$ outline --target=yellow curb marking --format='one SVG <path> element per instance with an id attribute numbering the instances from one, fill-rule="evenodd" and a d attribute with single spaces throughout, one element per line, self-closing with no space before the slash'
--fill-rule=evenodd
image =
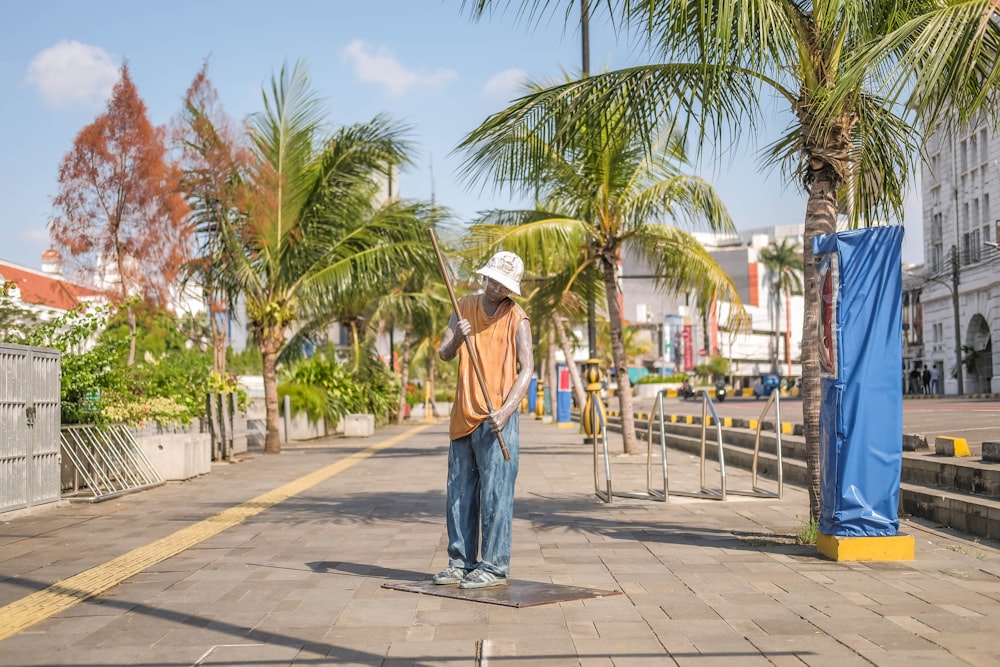
<path id="1" fill-rule="evenodd" d="M 138 573 L 262 512 L 270 507 L 306 490 L 348 469 L 379 452 L 429 428 L 433 424 L 425 424 L 355 453 L 339 461 L 231 508 L 222 511 L 188 527 L 61 581 L 0 608 L 0 641 L 115 586 Z"/>

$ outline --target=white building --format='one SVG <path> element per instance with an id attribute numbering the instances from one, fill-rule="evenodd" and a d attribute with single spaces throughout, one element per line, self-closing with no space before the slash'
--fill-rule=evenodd
<path id="1" fill-rule="evenodd" d="M 783 295 L 779 295 L 778 313 L 770 286 L 772 280 L 758 257 L 759 252 L 771 244 L 788 238 L 802 246 L 804 235 L 804 225 L 789 225 L 742 231 L 734 235 L 694 234 L 733 281 L 750 318 L 750 330 L 738 333 L 725 327 L 730 305 L 722 302 L 714 313 L 700 313 L 684 295 L 669 295 L 657 289 L 648 269 L 634 257 L 623 257 L 621 276 L 623 296 L 623 315 L 627 323 L 645 328 L 649 332 L 653 353 L 644 361 L 651 370 L 659 370 L 663 374 L 689 370 L 713 356 L 723 356 L 729 359 L 734 383 L 749 387 L 760 373 L 776 372 L 785 377 L 801 376 L 801 348 L 803 313 L 803 296 L 792 296 L 790 302 L 790 318 L 786 318 L 786 303 Z M 791 362 L 790 369 L 785 356 L 785 329 L 790 319 L 789 342 Z M 778 368 L 772 368 L 772 359 L 777 356 Z M 772 350 L 777 339 L 778 350 Z"/>
<path id="2" fill-rule="evenodd" d="M 991 338 L 1000 328 L 1000 253 L 997 249 L 1000 230 L 1000 134 L 984 120 L 956 133 L 936 132 L 927 137 L 925 144 L 926 159 L 922 168 L 922 197 L 925 265 L 919 273 L 923 328 L 923 363 L 940 371 L 946 394 L 1000 392 L 1000 379 L 993 371 L 1000 363 Z"/>

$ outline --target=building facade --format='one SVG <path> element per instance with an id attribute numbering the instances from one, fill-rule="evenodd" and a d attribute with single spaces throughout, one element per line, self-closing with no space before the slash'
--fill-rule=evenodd
<path id="1" fill-rule="evenodd" d="M 937 370 L 943 381 L 943 392 L 947 394 L 970 394 L 1000 391 L 1000 378 L 993 372 L 1000 364 L 992 339 L 1000 327 L 1000 256 L 997 246 L 1000 237 L 1000 134 L 983 120 L 956 132 L 937 131 L 926 138 L 921 182 L 925 265 L 915 272 L 922 308 L 922 359 L 912 361 Z"/>

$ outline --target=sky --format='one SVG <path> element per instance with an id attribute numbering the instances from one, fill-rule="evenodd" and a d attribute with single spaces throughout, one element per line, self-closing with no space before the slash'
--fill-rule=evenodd
<path id="1" fill-rule="evenodd" d="M 411 128 L 409 137 L 415 148 L 413 165 L 399 175 L 399 196 L 433 201 L 450 209 L 459 223 L 470 221 L 478 211 L 520 205 L 502 192 L 469 187 L 456 174 L 463 158 L 455 148 L 470 131 L 521 94 L 525 81 L 558 81 L 581 70 L 579 25 L 565 25 L 561 14 L 528 24 L 510 8 L 473 22 L 460 0 L 175 0 L 171 3 L 112 0 L 0 0 L 0 147 L 0 259 L 39 269 L 41 254 L 50 246 L 47 228 L 58 189 L 57 170 L 78 133 L 102 112 L 124 61 L 154 124 L 167 125 L 178 112 L 186 89 L 205 62 L 224 109 L 236 122 L 263 110 L 262 91 L 282 68 L 301 61 L 307 67 L 314 91 L 323 99 L 331 127 L 367 122 L 382 112 Z M 714 183 L 739 230 L 803 223 L 806 197 L 757 165 L 752 144 L 723 164 L 699 164 L 693 170 Z M 594 16 L 590 32 L 590 70 L 595 73 L 650 61 L 634 40 L 616 32 L 603 14 Z M 906 262 L 922 263 L 921 211 L 917 194 L 908 199 L 903 257 Z M 773 118 L 773 136 L 758 136 L 757 147 L 766 146 L 787 123 L 787 116 Z"/>

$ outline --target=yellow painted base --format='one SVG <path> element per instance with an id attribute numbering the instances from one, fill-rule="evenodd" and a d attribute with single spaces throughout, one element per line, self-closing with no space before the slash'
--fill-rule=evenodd
<path id="1" fill-rule="evenodd" d="M 816 542 L 817 552 L 835 561 L 890 561 L 915 560 L 915 541 L 912 536 L 904 535 L 877 537 L 852 537 L 834 536 L 818 533 Z"/>

